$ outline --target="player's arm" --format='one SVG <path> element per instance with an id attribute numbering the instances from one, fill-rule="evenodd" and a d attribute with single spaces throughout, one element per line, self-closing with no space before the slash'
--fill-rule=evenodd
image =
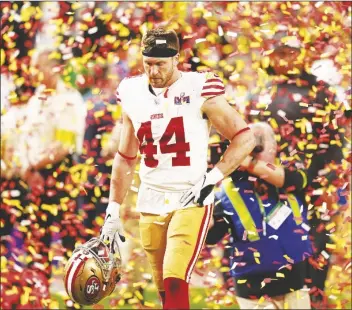
<path id="1" fill-rule="evenodd" d="M 288 191 L 298 191 L 304 189 L 307 185 L 308 181 L 307 174 L 305 169 L 292 169 L 281 166 L 271 164 L 266 162 L 262 160 L 257 160 L 251 156 L 247 156 L 247 157 L 241 164 L 241 168 L 245 169 L 251 174 L 258 177 L 279 188 L 284 188 Z"/>
<path id="2" fill-rule="evenodd" d="M 127 192 L 132 183 L 135 167 L 137 160 L 137 155 L 139 144 L 138 139 L 135 137 L 133 125 L 130 119 L 127 114 L 123 113 L 123 119 L 121 131 L 120 136 L 120 141 L 117 152 L 114 158 L 112 169 L 112 172 L 110 188 L 110 194 L 109 201 L 112 202 L 122 203 Z"/>
<path id="3" fill-rule="evenodd" d="M 70 154 L 70 148 L 64 145 L 59 141 L 53 141 L 48 147 L 35 157 L 31 159 L 27 158 L 27 163 L 25 167 L 21 170 L 20 174 L 21 178 L 29 184 L 33 184 L 33 179 L 39 179 L 38 171 L 42 170 L 49 165 L 52 165 L 60 162 L 66 158 L 66 156 Z M 43 179 L 41 183 L 44 183 Z"/>
<path id="4" fill-rule="evenodd" d="M 137 154 L 139 145 L 138 140 L 135 136 L 132 122 L 126 113 L 123 113 L 123 122 L 120 137 L 120 141 L 117 153 L 114 158 L 112 169 L 112 173 L 110 185 L 110 190 L 109 203 L 106 212 L 105 221 L 101 233 L 101 238 L 105 241 L 111 241 L 115 238 L 115 233 L 118 232 L 119 236 L 122 241 L 125 241 L 125 239 L 119 213 L 120 207 L 131 185 L 137 159 Z"/>
<path id="5" fill-rule="evenodd" d="M 255 146 L 255 137 L 245 122 L 236 110 L 231 107 L 223 95 L 221 95 L 209 99 L 205 101 L 202 107 L 202 111 L 206 114 L 211 123 L 218 132 L 231 142 L 230 143 L 224 154 L 222 159 L 216 164 L 214 169 L 218 169 L 223 175 L 225 177 L 231 174 L 234 170 L 238 168 L 242 161 L 251 153 Z"/>
<path id="6" fill-rule="evenodd" d="M 122 121 L 117 121 L 112 131 L 108 141 L 102 148 L 101 155 L 106 158 L 113 158 L 116 153 L 117 153 L 119 145 L 120 137 L 122 126 Z"/>
<path id="7" fill-rule="evenodd" d="M 203 205 L 204 200 L 207 198 L 212 191 L 215 185 L 225 177 L 231 174 L 234 170 L 238 168 L 242 161 L 251 153 L 255 146 L 255 137 L 245 122 L 241 117 L 228 103 L 223 95 L 218 95 L 207 100 L 203 103 L 202 110 L 218 132 L 231 142 L 230 143 L 222 158 L 211 171 L 205 174 L 201 180 L 182 196 L 180 201 L 182 206 L 186 207 L 189 203 L 194 202 Z"/>
<path id="8" fill-rule="evenodd" d="M 35 170 L 40 170 L 46 167 L 47 165 L 54 164 L 63 160 L 70 152 L 70 150 L 68 146 L 63 144 L 59 141 L 55 141 L 50 144 L 48 148 L 47 148 L 39 155 L 37 159 L 31 161 L 30 168 L 28 169 Z"/>

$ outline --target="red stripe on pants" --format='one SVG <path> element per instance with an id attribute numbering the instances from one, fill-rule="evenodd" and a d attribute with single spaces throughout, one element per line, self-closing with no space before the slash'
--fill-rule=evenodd
<path id="1" fill-rule="evenodd" d="M 192 266 L 197 258 L 197 253 L 200 253 L 201 249 L 201 247 L 199 250 L 200 243 L 203 243 L 201 239 L 204 229 L 207 231 L 208 229 L 209 223 L 204 228 L 206 220 L 209 215 L 211 216 L 212 205 L 208 206 L 205 206 L 206 210 L 203 217 L 198 235 L 197 241 L 192 257 L 188 266 L 186 270 L 185 279 L 188 283 L 188 275 Z M 210 218 L 208 221 L 209 222 Z M 203 242 L 205 239 L 204 237 L 204 239 Z"/>

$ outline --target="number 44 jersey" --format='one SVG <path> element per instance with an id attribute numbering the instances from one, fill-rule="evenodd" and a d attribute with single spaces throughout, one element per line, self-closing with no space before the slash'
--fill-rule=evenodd
<path id="1" fill-rule="evenodd" d="M 117 93 L 117 97 L 121 104 L 124 111 L 132 121 L 136 135 L 140 144 L 140 151 L 142 158 L 139 172 L 142 184 L 153 190 L 165 192 L 182 192 L 192 187 L 204 174 L 207 168 L 207 152 L 209 137 L 208 123 L 201 110 L 202 105 L 207 99 L 224 94 L 224 86 L 221 79 L 216 75 L 212 73 L 182 72 L 180 78 L 160 94 L 156 95 L 152 94 L 148 79 L 145 74 L 125 79 L 120 83 Z"/>

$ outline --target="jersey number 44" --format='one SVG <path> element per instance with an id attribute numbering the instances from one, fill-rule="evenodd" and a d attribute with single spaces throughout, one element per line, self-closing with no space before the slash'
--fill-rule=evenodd
<path id="1" fill-rule="evenodd" d="M 173 153 L 177 154 L 172 159 L 172 166 L 190 166 L 190 157 L 187 156 L 186 152 L 190 151 L 190 144 L 185 141 L 185 133 L 184 126 L 183 117 L 176 117 L 171 119 L 166 129 L 159 142 L 160 146 L 160 150 L 162 154 Z M 157 153 L 157 145 L 154 144 L 154 140 L 152 135 L 151 120 L 146 122 L 142 123 L 137 133 L 138 138 L 140 143 L 140 153 L 145 155 L 144 160 L 146 166 L 152 168 L 158 167 L 158 160 L 154 157 Z M 175 133 L 175 143 L 169 144 L 170 141 Z"/>

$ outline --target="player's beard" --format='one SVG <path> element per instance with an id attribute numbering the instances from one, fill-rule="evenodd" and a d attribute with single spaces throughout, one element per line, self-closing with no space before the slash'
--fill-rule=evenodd
<path id="1" fill-rule="evenodd" d="M 160 83 L 153 83 L 151 78 L 150 80 L 150 83 L 153 87 L 158 88 L 164 88 L 170 85 L 167 85 L 172 78 L 172 77 L 174 73 L 174 66 L 172 62 L 172 66 L 169 72 L 168 71 L 164 79 L 161 78 L 162 81 L 158 82 Z"/>
<path id="2" fill-rule="evenodd" d="M 174 67 L 172 64 L 172 67 L 168 73 L 168 74 L 165 79 L 164 85 L 162 87 L 170 86 L 171 85 L 167 85 L 171 79 L 174 73 Z"/>

